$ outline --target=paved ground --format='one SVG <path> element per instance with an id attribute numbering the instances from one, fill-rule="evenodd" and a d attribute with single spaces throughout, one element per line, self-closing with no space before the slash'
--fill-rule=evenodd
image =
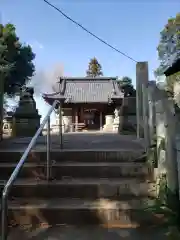
<path id="1" fill-rule="evenodd" d="M 122 240 L 150 240 L 154 239 L 155 240 L 160 240 L 158 239 L 164 240 L 168 239 L 167 235 L 165 230 L 159 231 L 156 230 L 158 229 L 143 229 L 139 230 L 135 229 L 119 229 L 117 228 L 113 229 L 109 229 L 101 227 L 90 227 L 92 226 L 86 227 L 82 227 L 62 226 L 60 227 L 56 226 L 58 227 L 54 227 L 47 229 L 40 229 L 36 231 L 29 233 L 14 231 L 8 239 L 9 240 L 15 240 L 20 238 L 24 240 L 29 240 L 27 239 L 36 240 Z"/>
<path id="2" fill-rule="evenodd" d="M 138 140 L 135 136 L 122 135 L 109 133 L 93 132 L 85 132 L 81 133 L 71 133 L 63 134 L 63 148 L 66 149 L 104 149 L 108 150 L 117 149 L 115 150 L 122 149 L 128 149 L 126 150 L 132 149 L 136 150 L 144 148 L 144 141 L 141 139 Z M 22 138 L 6 139 L 1 143 L 0 144 L 0 149 L 7 149 L 7 148 L 12 150 L 14 149 L 18 150 L 21 149 L 25 149 L 32 138 L 28 137 L 26 138 Z M 60 137 L 56 135 L 51 135 L 51 144 L 53 149 L 59 149 L 60 147 Z M 46 140 L 46 136 L 40 136 L 37 141 L 36 149 L 37 147 L 39 151 L 45 149 L 46 145 L 45 146 Z"/>

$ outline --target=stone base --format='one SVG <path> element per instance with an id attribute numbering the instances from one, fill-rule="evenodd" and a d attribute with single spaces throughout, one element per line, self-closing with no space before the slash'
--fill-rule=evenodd
<path id="1" fill-rule="evenodd" d="M 103 127 L 103 131 L 109 132 L 113 132 L 113 123 L 114 119 L 113 115 L 106 115 L 105 118 L 105 125 Z"/>
<path id="2" fill-rule="evenodd" d="M 74 132 L 74 128 L 72 124 L 70 125 L 63 125 L 62 128 L 62 132 L 65 133 L 70 132 Z M 57 125 L 53 125 L 52 128 L 52 133 L 59 133 L 59 125 L 55 124 Z"/>
<path id="3" fill-rule="evenodd" d="M 68 125 L 64 125 L 63 128 L 63 132 L 65 133 L 70 132 L 74 132 L 74 126 L 71 124 L 66 124 Z"/>
<path id="4" fill-rule="evenodd" d="M 36 119 L 31 118 L 33 119 L 27 118 L 15 119 L 13 126 L 13 136 L 18 137 L 33 137 L 40 126 L 40 117 Z"/>
<path id="5" fill-rule="evenodd" d="M 113 132 L 119 133 L 119 129 L 120 131 L 119 127 L 119 123 L 114 123 L 113 126 Z"/>
<path id="6" fill-rule="evenodd" d="M 106 123 L 103 127 L 102 131 L 109 132 L 113 132 L 113 124 L 110 124 L 106 125 Z"/>

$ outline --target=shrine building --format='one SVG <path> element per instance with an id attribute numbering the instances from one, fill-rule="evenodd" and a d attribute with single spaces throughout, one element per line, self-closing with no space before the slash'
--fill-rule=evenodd
<path id="1" fill-rule="evenodd" d="M 103 129 L 105 125 L 109 124 L 113 124 L 114 118 L 114 114 L 115 110 L 121 106 L 124 95 L 118 85 L 117 78 L 111 77 L 100 77 L 94 78 L 84 77 L 78 78 L 70 77 L 66 78 L 62 77 L 52 88 L 54 90 L 50 93 L 44 93 L 43 97 L 48 104 L 52 105 L 55 100 L 59 100 L 61 102 L 63 117 L 63 121 L 65 125 L 71 126 L 71 131 L 77 131 L 85 129 L 88 130 L 94 130 Z M 58 125 L 58 119 L 57 122 Z"/>

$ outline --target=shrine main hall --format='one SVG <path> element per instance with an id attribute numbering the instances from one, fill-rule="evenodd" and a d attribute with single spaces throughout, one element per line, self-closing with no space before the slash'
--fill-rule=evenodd
<path id="1" fill-rule="evenodd" d="M 93 130 L 100 130 L 108 128 L 112 128 L 115 124 L 117 125 L 115 118 L 117 118 L 124 95 L 119 86 L 116 78 L 110 77 L 101 77 L 91 78 L 87 77 L 79 78 L 70 77 L 66 78 L 64 77 L 59 79 L 59 80 L 56 84 L 52 86 L 52 93 L 44 93 L 43 97 L 48 104 L 52 105 L 55 100 L 59 100 L 61 105 L 62 113 L 62 121 L 66 132 L 70 131 Z M 56 124 L 58 126 L 58 116 Z"/>

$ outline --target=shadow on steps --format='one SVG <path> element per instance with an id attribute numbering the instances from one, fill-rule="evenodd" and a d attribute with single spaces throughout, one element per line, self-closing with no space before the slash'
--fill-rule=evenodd
<path id="1" fill-rule="evenodd" d="M 14 229 L 12 233 L 9 237 L 8 240 L 17 240 L 20 238 L 24 240 L 51 240 L 87 240 L 101 240 L 99 239 L 108 240 L 118 240 L 122 239 L 133 240 L 138 240 L 142 239 L 149 240 L 153 240 L 151 239 L 157 240 L 161 239 L 164 240 L 169 238 L 164 234 L 164 230 L 155 231 L 149 230 L 139 231 L 141 230 L 129 228 L 130 229 L 123 229 L 113 228 L 115 229 L 106 228 L 99 226 L 85 226 L 81 227 L 65 225 L 63 226 L 57 226 L 46 228 L 40 228 L 33 232 L 26 233 L 21 231 L 21 230 Z"/>
<path id="2" fill-rule="evenodd" d="M 133 210 L 134 206 L 130 206 L 131 202 L 126 201 L 126 206 L 129 202 L 129 209 L 124 209 L 124 210 L 116 208 L 115 203 L 113 207 L 111 200 L 104 199 L 99 207 L 93 208 L 93 207 L 78 209 L 75 206 L 70 209 L 62 209 L 60 210 L 51 206 L 44 206 L 40 209 L 36 209 L 30 206 L 26 209 L 15 211 L 10 212 L 9 217 L 10 219 L 14 219 L 14 225 L 9 229 L 14 238 L 12 239 L 16 240 L 14 232 L 20 237 L 24 239 L 45 239 L 49 237 L 53 239 L 57 239 L 65 233 L 64 239 L 72 239 L 73 234 L 82 235 L 82 239 L 87 239 L 94 234 L 94 239 L 101 239 L 96 237 L 99 236 L 104 239 L 124 239 L 121 235 L 125 234 L 127 239 L 144 239 L 152 239 L 152 234 L 160 234 L 161 231 L 164 234 L 162 226 L 163 220 L 160 216 L 153 216 L 152 214 L 148 214 L 141 209 Z M 160 239 L 166 239 L 165 236 Z M 89 230 L 92 229 L 93 233 Z M 107 202 L 109 202 L 109 207 L 107 203 Z M 87 235 L 88 231 L 90 235 Z M 86 234 L 88 238 L 85 238 Z"/>

